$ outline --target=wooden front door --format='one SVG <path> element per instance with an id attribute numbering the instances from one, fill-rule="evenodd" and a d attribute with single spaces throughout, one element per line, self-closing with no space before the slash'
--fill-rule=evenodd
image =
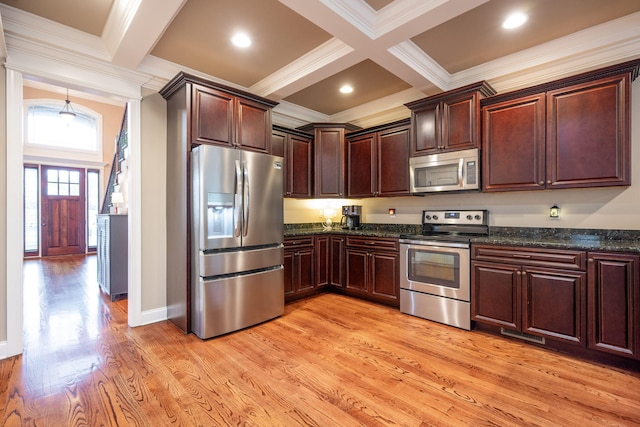
<path id="1" fill-rule="evenodd" d="M 86 246 L 85 239 L 85 173 L 83 169 L 48 166 L 43 166 L 41 177 L 41 220 L 42 256 L 77 254 L 85 253 Z"/>

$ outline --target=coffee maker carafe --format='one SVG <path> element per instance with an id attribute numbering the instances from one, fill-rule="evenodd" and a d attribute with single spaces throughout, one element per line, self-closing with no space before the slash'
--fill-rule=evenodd
<path id="1" fill-rule="evenodd" d="M 358 230 L 361 228 L 361 224 L 362 206 L 358 205 L 348 205 L 346 206 L 342 206 L 342 214 L 343 216 L 341 222 L 343 224 L 342 228 L 350 230 Z"/>

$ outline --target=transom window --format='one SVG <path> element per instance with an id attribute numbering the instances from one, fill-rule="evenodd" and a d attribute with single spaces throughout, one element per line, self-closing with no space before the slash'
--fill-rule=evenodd
<path id="1" fill-rule="evenodd" d="M 59 113 L 63 105 L 60 100 L 26 100 L 25 141 L 28 145 L 76 151 L 93 152 L 101 152 L 101 115 L 89 109 L 78 104 L 72 103 L 76 116 L 71 122 L 63 121 Z"/>

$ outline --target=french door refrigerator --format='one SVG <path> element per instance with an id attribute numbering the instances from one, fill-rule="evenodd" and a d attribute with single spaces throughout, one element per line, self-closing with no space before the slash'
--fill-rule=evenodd
<path id="1" fill-rule="evenodd" d="M 281 157 L 229 148 L 202 145 L 193 149 L 191 154 L 192 178 L 192 210 L 191 311 L 192 331 L 202 339 L 209 338 L 251 326 L 282 315 L 284 311 L 283 235 L 283 161 Z"/>

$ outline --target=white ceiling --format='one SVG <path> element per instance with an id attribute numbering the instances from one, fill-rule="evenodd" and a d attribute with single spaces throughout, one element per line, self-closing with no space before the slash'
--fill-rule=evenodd
<path id="1" fill-rule="evenodd" d="M 293 126 L 311 122 L 350 122 L 364 127 L 408 116 L 404 103 L 484 79 L 501 92 L 640 57 L 640 0 L 252 0 L 0 0 L 4 56 L 26 52 L 114 72 L 131 71 L 146 86 L 156 90 L 181 70 L 244 89 L 281 103 L 274 110 L 274 121 Z M 505 15 L 512 10 L 525 10 L 530 20 L 521 28 L 508 33 L 499 26 Z M 243 52 L 233 48 L 227 41 L 234 29 L 243 29 L 255 39 L 252 46 Z M 336 90 L 345 82 L 353 84 L 355 92 L 345 97 Z"/>

